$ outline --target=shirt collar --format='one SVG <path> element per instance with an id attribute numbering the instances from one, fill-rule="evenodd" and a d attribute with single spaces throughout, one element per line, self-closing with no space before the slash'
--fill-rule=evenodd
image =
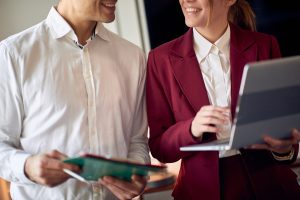
<path id="1" fill-rule="evenodd" d="M 94 34 L 98 36 L 104 40 L 109 41 L 110 41 L 109 32 L 104 26 L 102 23 L 98 22 L 96 28 L 95 27 L 95 32 Z"/>
<path id="2" fill-rule="evenodd" d="M 217 46 L 219 50 L 223 53 L 227 52 L 229 48 L 230 42 L 230 26 L 228 25 L 226 30 L 224 34 L 215 42 L 215 46 Z"/>
<path id="3" fill-rule="evenodd" d="M 205 58 L 208 54 L 212 46 L 212 43 L 210 42 L 199 33 L 197 31 L 194 27 L 193 29 L 194 45 L 194 47 L 195 51 L 199 60 L 199 62 Z"/>
<path id="4" fill-rule="evenodd" d="M 57 39 L 62 37 L 73 31 L 71 27 L 65 20 L 57 11 L 55 8 L 56 7 L 52 7 L 47 17 L 46 22 L 49 24 L 51 32 L 52 32 L 53 36 L 53 37 Z"/>
<path id="5" fill-rule="evenodd" d="M 202 60 L 208 55 L 212 48 L 212 46 L 216 46 L 222 53 L 227 52 L 229 48 L 230 34 L 230 28 L 228 24 L 226 31 L 225 32 L 214 44 L 209 41 L 205 38 L 199 33 L 197 31 L 194 27 L 193 29 L 194 47 L 194 48 L 197 53 L 196 53 L 199 60 L 200 61 Z"/>
<path id="6" fill-rule="evenodd" d="M 72 28 L 66 21 L 58 12 L 55 7 L 52 7 L 47 17 L 46 21 L 49 25 L 54 38 L 57 39 L 63 37 L 67 35 L 73 39 L 74 40 L 76 40 L 76 36 Z M 91 37 L 91 39 L 95 38 L 97 36 L 96 35 L 105 40 L 108 41 L 110 40 L 109 36 L 108 31 L 103 25 L 102 23 L 98 22 L 93 34 Z"/>

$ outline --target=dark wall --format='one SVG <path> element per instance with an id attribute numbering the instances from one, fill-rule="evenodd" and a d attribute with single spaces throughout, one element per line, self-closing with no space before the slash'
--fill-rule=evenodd
<path id="1" fill-rule="evenodd" d="M 185 25 L 184 18 L 178 0 L 145 0 L 146 16 L 147 16 L 148 28 L 149 31 L 151 48 L 156 47 L 161 44 L 175 38 L 184 33 L 188 29 Z"/>
<path id="2" fill-rule="evenodd" d="M 300 8 L 298 5 L 298 0 L 287 0 L 283 1 L 267 0 L 248 0 L 252 6 L 256 15 L 257 27 L 258 31 L 268 33 L 273 35 L 278 39 L 283 56 L 300 55 Z M 153 48 L 163 43 L 171 40 L 186 32 L 187 28 L 184 23 L 184 18 L 178 0 L 145 0 L 146 13 L 148 22 L 148 26 L 150 38 L 151 48 Z"/>
<path id="3" fill-rule="evenodd" d="M 268 0 L 248 0 L 252 6 L 256 14 L 257 22 L 257 27 L 258 31 L 268 33 L 274 35 L 278 39 L 283 56 L 298 55 L 300 54 L 300 9 L 298 0 L 286 0 L 282 1 Z"/>

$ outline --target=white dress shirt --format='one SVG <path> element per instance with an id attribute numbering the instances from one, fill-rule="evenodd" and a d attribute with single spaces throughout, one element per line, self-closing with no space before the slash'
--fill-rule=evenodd
<path id="1" fill-rule="evenodd" d="M 145 75 L 145 57 L 141 49 L 104 28 L 100 22 L 95 29 L 95 34 L 82 49 L 76 44 L 78 40 L 73 30 L 53 7 L 46 20 L 20 33 L 10 37 L 0 43 L 0 176 L 11 182 L 11 194 L 13 199 L 39 199 L 44 200 L 81 199 L 85 200 L 92 199 L 92 188 L 88 185 L 72 179 L 54 188 L 45 187 L 32 182 L 24 175 L 24 164 L 28 156 L 48 152 L 55 149 L 64 153 L 69 156 L 77 156 L 80 152 L 84 152 L 131 159 L 143 162 L 150 162 L 147 143 L 147 121 L 145 107 L 144 89 Z M 103 188 L 103 199 L 116 199 L 109 191 Z"/>
<path id="2" fill-rule="evenodd" d="M 210 42 L 200 34 L 199 34 L 195 28 L 193 30 L 194 44 L 194 48 L 200 67 L 209 99 L 211 104 L 217 106 L 226 107 L 230 108 L 231 102 L 231 90 L 230 67 L 230 26 L 228 26 L 224 34 L 213 44 Z M 220 133 L 217 133 L 217 139 L 225 139 L 230 137 L 231 123 L 230 124 L 220 127 L 221 129 Z M 234 155 L 239 152 L 236 150 L 231 150 L 227 151 L 220 151 L 219 154 L 220 157 L 224 157 Z"/>

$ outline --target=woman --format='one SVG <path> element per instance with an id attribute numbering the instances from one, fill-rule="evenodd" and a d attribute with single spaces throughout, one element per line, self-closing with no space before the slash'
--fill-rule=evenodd
<path id="1" fill-rule="evenodd" d="M 296 180 L 296 175 L 285 165 L 294 161 L 297 157 L 300 134 L 298 130 L 293 130 L 290 139 L 280 140 L 265 136 L 265 144 L 258 144 L 245 149 L 216 152 L 180 152 L 179 147 L 204 142 L 214 139 L 229 138 L 230 126 L 237 100 L 243 68 L 245 63 L 281 57 L 278 44 L 274 37 L 264 34 L 255 32 L 255 26 L 254 15 L 248 3 L 244 0 L 179 0 L 185 19 L 186 25 L 191 27 L 186 34 L 151 51 L 148 60 L 147 87 L 147 104 L 150 133 L 149 145 L 153 156 L 162 162 L 175 162 L 182 158 L 181 167 L 173 194 L 175 199 L 194 200 L 216 200 L 223 199 L 227 200 L 268 199 L 300 199 L 300 190 Z"/>

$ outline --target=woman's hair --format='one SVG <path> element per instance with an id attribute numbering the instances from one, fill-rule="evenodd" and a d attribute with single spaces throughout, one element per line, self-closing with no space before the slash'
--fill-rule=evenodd
<path id="1" fill-rule="evenodd" d="M 249 30 L 256 31 L 256 26 L 255 15 L 251 7 L 247 1 L 245 0 L 237 0 L 235 4 L 231 6 L 229 10 L 228 17 L 229 22 L 230 22 L 244 29 Z"/>
<path id="2" fill-rule="evenodd" d="M 236 0 L 236 3 L 230 7 L 228 14 L 228 21 L 242 28 L 243 29 L 249 30 L 256 31 L 256 26 L 255 15 L 249 3 L 245 0 Z M 213 0 L 209 0 L 210 7 L 211 11 L 213 8 Z M 211 18 L 211 16 L 212 12 L 210 12 L 210 15 L 207 22 L 207 25 L 209 25 Z"/>

